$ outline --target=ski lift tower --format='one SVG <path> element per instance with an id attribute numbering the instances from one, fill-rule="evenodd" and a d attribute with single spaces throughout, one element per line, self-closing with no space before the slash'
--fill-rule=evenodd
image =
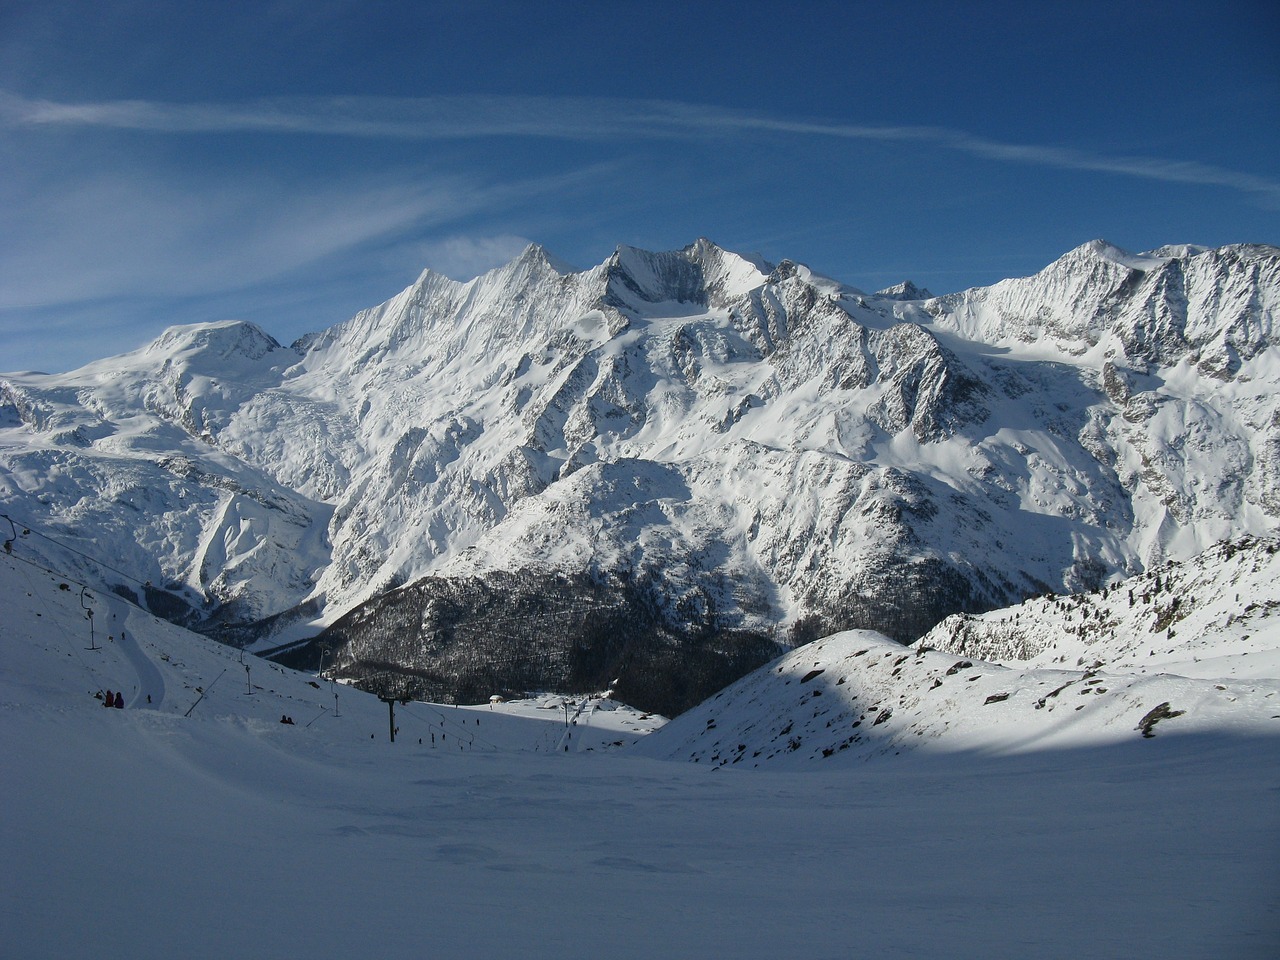
<path id="1" fill-rule="evenodd" d="M 410 700 L 409 696 L 395 697 L 391 697 L 379 695 L 378 699 L 387 704 L 389 709 L 389 739 L 392 744 L 395 740 L 396 728 L 394 718 L 394 706 L 398 702 L 403 705 L 407 704 Z"/>

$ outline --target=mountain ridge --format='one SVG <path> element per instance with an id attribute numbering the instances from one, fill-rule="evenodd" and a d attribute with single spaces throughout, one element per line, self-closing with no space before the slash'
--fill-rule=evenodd
<path id="1" fill-rule="evenodd" d="M 702 240 L 663 254 L 622 247 L 598 266 L 574 272 L 535 244 L 510 263 L 464 283 L 427 271 L 394 298 L 286 347 L 254 325 L 232 322 L 171 329 L 145 348 L 62 375 L 12 375 L 0 381 L 0 505 L 119 558 L 129 572 L 185 598 L 188 622 L 237 642 L 272 644 L 313 633 L 390 590 L 418 582 L 447 596 L 475 577 L 644 585 L 634 613 L 677 646 L 695 636 L 736 663 L 728 637 L 752 647 L 863 626 L 912 640 L 949 614 L 1004 606 L 1040 592 L 1084 590 L 1234 536 L 1274 534 L 1280 515 L 1280 450 L 1274 317 L 1280 298 L 1280 250 L 1270 246 L 1170 247 L 1132 255 L 1099 241 L 1077 247 L 1035 275 L 941 297 L 903 299 L 914 287 L 867 294 L 784 260 L 775 266 Z"/>

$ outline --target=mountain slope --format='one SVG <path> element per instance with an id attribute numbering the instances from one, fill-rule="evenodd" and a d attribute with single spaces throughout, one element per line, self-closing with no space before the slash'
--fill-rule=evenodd
<path id="1" fill-rule="evenodd" d="M 1031 599 L 1017 606 L 978 615 L 953 615 L 922 637 L 920 645 L 956 654 L 1037 667 L 1100 665 L 1136 672 L 1164 671 L 1197 678 L 1280 677 L 1280 539 L 1246 539 L 1221 544 L 1185 563 L 1170 562 L 1095 593 Z"/>
<path id="2" fill-rule="evenodd" d="M 633 748 L 642 755 L 725 767 L 842 766 L 911 752 L 962 751 L 1000 753 L 1102 746 L 1168 734 L 1180 736 L 1230 731 L 1243 735 L 1274 736 L 1280 732 L 1280 680 L 1269 678 L 1206 680 L 1155 672 L 1143 674 L 1104 667 L 1088 670 L 1020 668 L 930 650 L 906 648 L 870 631 L 849 631 L 801 646 L 672 721 Z"/>
<path id="3" fill-rule="evenodd" d="M 968 750 L 987 754 L 1103 745 L 1167 735 L 1184 737 L 1225 731 L 1276 738 L 1280 726 L 1280 540 L 1225 544 L 1189 561 L 1131 578 L 1098 592 L 1063 598 L 1041 598 L 987 614 L 951 616 L 911 648 L 869 631 L 849 631 L 799 647 L 680 716 L 634 748 L 645 755 L 725 766 L 843 766 L 881 756 Z"/>

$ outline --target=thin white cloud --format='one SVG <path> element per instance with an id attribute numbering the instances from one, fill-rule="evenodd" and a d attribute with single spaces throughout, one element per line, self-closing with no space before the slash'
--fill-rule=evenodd
<path id="1" fill-rule="evenodd" d="M 457 280 L 468 280 L 494 268 L 508 263 L 520 255 L 531 242 L 529 238 L 513 234 L 501 234 L 492 236 L 456 235 L 414 246 L 417 260 L 435 271 Z"/>
<path id="2" fill-rule="evenodd" d="M 396 232 L 447 222 L 479 204 L 477 185 L 455 181 L 411 182 L 392 185 L 346 182 L 339 187 L 282 190 L 271 182 L 200 183 L 199 189 L 157 178 L 104 173 L 96 178 L 64 187 L 56 196 L 12 197 L 8 205 L 9 232 L 23 237 L 23 243 L 8 253 L 0 290 L 0 308 L 132 294 L 144 289 L 152 295 L 196 295 L 251 285 Z"/>
<path id="3" fill-rule="evenodd" d="M 667 101 L 569 97 L 446 96 L 421 98 L 317 97 L 263 99 L 237 104 L 180 104 L 138 100 L 76 103 L 29 99 L 0 91 L 0 123 L 11 127 L 90 126 L 173 133 L 246 132 L 283 133 L 432 140 L 501 136 L 594 140 L 625 138 L 685 139 L 759 132 L 886 142 L 917 143 L 999 161 L 1051 168 L 1102 172 L 1164 182 L 1222 187 L 1255 196 L 1269 207 L 1280 206 L 1280 181 L 1194 161 L 1138 156 L 1109 156 L 1071 148 L 1002 142 L 947 128 L 909 125 L 881 126 L 788 120 L 727 108 Z"/>
<path id="4" fill-rule="evenodd" d="M 1073 149 L 1007 144 L 963 134 L 952 134 L 946 145 L 958 150 L 995 159 L 1053 167 L 1113 173 L 1160 181 L 1223 187 L 1256 195 L 1270 206 L 1280 206 L 1280 183 L 1263 177 L 1193 161 L 1183 161 L 1137 156 L 1100 156 Z"/>
<path id="5" fill-rule="evenodd" d="M 574 139 L 600 139 L 620 135 L 664 137 L 687 136 L 701 128 L 711 130 L 702 108 L 660 101 L 488 96 L 449 96 L 414 98 L 346 97 L 313 97 L 258 99 L 239 104 L 180 104 L 138 100 L 74 103 L 27 99 L 0 91 L 0 122 L 13 126 L 89 126 L 173 133 L 228 132 L 261 132 L 414 139 L 450 139 L 493 136 L 523 136 Z"/>
<path id="6" fill-rule="evenodd" d="M 247 289 L 297 271 L 373 249 L 394 249 L 410 270 L 427 263 L 443 271 L 478 272 L 517 255 L 527 241 L 502 234 L 467 244 L 458 238 L 427 249 L 413 239 L 469 220 L 501 214 L 530 199 L 597 182 L 610 168 L 596 165 L 554 176 L 494 184 L 467 177 L 434 175 L 417 170 L 386 171 L 331 183 L 282 183 L 271 177 L 202 178 L 193 183 L 155 170 L 103 171 L 86 178 L 60 179 L 55 189 L 34 189 L 23 183 L 0 184 L 4 235 L 22 240 L 13 242 L 0 262 L 0 311 L 127 296 L 200 296 Z"/>

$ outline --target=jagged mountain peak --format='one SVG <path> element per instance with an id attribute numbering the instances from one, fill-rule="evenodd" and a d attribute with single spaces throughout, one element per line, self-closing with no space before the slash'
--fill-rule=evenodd
<path id="1" fill-rule="evenodd" d="M 1060 259 L 1074 259 L 1080 257 L 1088 257 L 1106 260 L 1124 265 L 1128 261 L 1133 260 L 1134 254 L 1112 243 L 1104 238 L 1095 238 L 1070 251 Z"/>
<path id="2" fill-rule="evenodd" d="M 1186 259 L 1212 251 L 1214 248 L 1206 246 L 1193 244 L 1174 244 L 1170 245 L 1164 245 L 1151 250 L 1142 252 L 1140 256 L 1146 257 L 1176 259 Z"/>
<path id="3" fill-rule="evenodd" d="M 604 265 L 609 302 L 622 307 L 671 302 L 717 307 L 764 284 L 774 268 L 759 257 L 741 255 L 727 250 L 705 238 L 700 238 L 679 251 L 654 252 L 620 244 Z"/>
<path id="4" fill-rule="evenodd" d="M 1087 276 L 1092 280 L 1109 275 L 1123 277 L 1130 271 L 1145 271 L 1159 268 L 1169 258 L 1150 254 L 1136 254 L 1101 238 L 1096 238 L 1073 248 L 1037 272 L 1034 277 L 1050 277 L 1066 275 Z"/>
<path id="5" fill-rule="evenodd" d="M 517 258 L 517 261 L 526 261 L 537 262 L 550 267 L 559 273 L 564 274 L 578 272 L 575 268 L 555 255 L 538 242 L 530 242 Z"/>
<path id="6" fill-rule="evenodd" d="M 774 266 L 767 280 L 772 285 L 785 285 L 791 283 L 797 283 L 808 290 L 834 301 L 844 299 L 857 300 L 866 296 L 865 291 L 816 272 L 806 265 L 792 260 L 783 258 Z"/>
<path id="7" fill-rule="evenodd" d="M 428 264 L 423 269 L 415 281 L 401 295 L 406 295 L 412 291 L 420 293 L 438 288 L 460 289 L 477 286 L 501 286 L 519 282 L 530 275 L 550 272 L 559 275 L 577 273 L 576 269 L 550 252 L 540 243 L 530 241 L 518 255 L 506 263 L 494 267 L 468 280 L 455 280 Z"/>
<path id="8" fill-rule="evenodd" d="M 1192 244 L 1169 244 L 1139 253 L 1134 253 L 1102 239 L 1095 239 L 1069 251 L 1047 266 L 1038 275 L 1078 270 L 1082 263 L 1101 263 L 1118 267 L 1123 271 L 1156 272 L 1166 269 L 1183 269 L 1201 258 L 1208 262 L 1224 263 L 1234 261 L 1265 261 L 1280 258 L 1280 247 L 1264 244 L 1233 244 L 1215 247 Z"/>
<path id="9" fill-rule="evenodd" d="M 465 281 L 458 281 L 451 278 L 428 265 L 424 267 L 417 277 L 399 296 L 403 296 L 412 292 L 419 293 L 438 287 L 460 287 L 465 285 Z"/>
<path id="10" fill-rule="evenodd" d="M 389 351 L 418 350 L 431 338 L 453 338 L 463 332 L 487 342 L 494 336 L 509 344 L 522 338 L 532 343 L 572 326 L 585 315 L 602 309 L 616 316 L 606 325 L 616 330 L 630 322 L 617 316 L 618 310 L 634 319 L 651 316 L 661 304 L 682 304 L 717 310 L 773 279 L 774 267 L 763 259 L 726 250 L 704 237 L 680 250 L 657 252 L 620 244 L 609 258 L 594 268 L 578 271 L 539 244 L 531 243 L 515 259 L 463 283 L 427 268 L 413 284 L 394 297 L 322 333 L 297 342 L 314 356 L 333 355 L 337 346 L 366 359 Z"/>
<path id="11" fill-rule="evenodd" d="M 1242 245 L 1217 248 L 1162 247 L 1144 254 L 1133 254 L 1103 240 L 1093 240 L 1067 253 L 1033 275 L 937 298 L 925 307 L 936 322 L 970 340 L 1043 353 L 1047 346 L 1063 356 L 1085 358 L 1100 350 L 1110 360 L 1143 371 L 1152 365 L 1171 365 L 1186 360 L 1218 379 L 1233 379 L 1245 363 L 1270 345 L 1280 304 L 1280 248 Z"/>
<path id="12" fill-rule="evenodd" d="M 469 283 L 479 286 L 520 286 L 526 284 L 533 278 L 558 277 L 581 272 L 553 254 L 540 244 L 535 242 L 527 245 L 518 256 L 506 264 L 496 267 L 477 277 Z"/>
<path id="13" fill-rule="evenodd" d="M 929 290 L 919 287 L 910 280 L 906 280 L 898 284 L 879 290 L 874 294 L 875 298 L 908 302 L 912 301 L 933 299 L 933 295 Z"/>
<path id="14" fill-rule="evenodd" d="M 1189 243 L 1164 245 L 1136 254 L 1102 239 L 1095 239 L 1075 248 L 1045 269 L 1051 269 L 1057 264 L 1082 259 L 1105 260 L 1130 269 L 1146 271 L 1160 268 L 1172 261 L 1187 261 L 1206 256 L 1210 259 L 1244 259 L 1249 260 L 1274 258 L 1280 256 L 1280 247 L 1267 244 L 1230 244 L 1217 247 Z"/>
<path id="15" fill-rule="evenodd" d="M 692 260 L 701 264 L 704 272 L 710 275 L 718 275 L 728 272 L 744 274 L 744 280 L 756 277 L 766 277 L 773 272 L 774 266 L 758 254 L 743 253 L 730 250 L 705 237 L 701 237 L 680 251 Z"/>

